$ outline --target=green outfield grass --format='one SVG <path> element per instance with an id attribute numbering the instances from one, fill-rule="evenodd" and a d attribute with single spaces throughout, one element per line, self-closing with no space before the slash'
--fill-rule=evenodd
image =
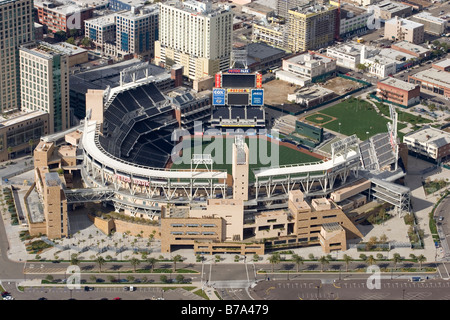
<path id="1" fill-rule="evenodd" d="M 218 152 L 220 145 L 217 141 L 221 139 L 213 139 L 210 141 L 204 141 L 202 145 L 202 150 L 204 154 L 211 154 L 215 162 L 213 165 L 213 169 L 220 170 L 227 169 L 228 174 L 232 174 L 232 145 L 235 139 L 231 138 L 223 139 L 222 148 L 223 148 L 222 157 L 218 156 Z M 273 143 L 263 140 L 267 148 L 267 160 L 270 161 L 273 159 L 278 162 L 280 166 L 292 164 L 314 162 L 320 161 L 321 160 L 310 155 L 297 150 L 292 149 L 286 146 L 278 145 L 279 152 L 277 157 L 272 158 L 272 152 L 276 150 Z M 263 151 L 259 153 L 260 148 L 259 143 L 255 138 L 246 138 L 245 141 L 249 147 L 250 161 L 249 181 L 255 181 L 253 170 L 254 169 L 265 167 L 270 167 L 274 164 L 270 163 L 264 163 L 266 153 Z M 185 169 L 190 169 L 190 163 L 185 161 L 180 164 L 173 164 L 171 168 L 176 170 Z M 183 150 L 183 151 L 191 155 L 198 152 L 194 148 Z M 204 169 L 205 165 L 199 165 L 198 169 Z M 192 140 L 190 141 L 191 145 L 193 145 Z"/>
<path id="2" fill-rule="evenodd" d="M 389 120 L 378 114 L 371 104 L 365 101 L 359 101 L 356 99 L 350 99 L 352 100 L 342 102 L 338 104 L 323 110 L 319 113 L 338 118 L 321 126 L 325 127 L 324 128 L 350 136 L 355 133 L 361 140 L 365 140 L 369 137 L 379 133 L 387 132 L 387 124 Z M 399 130 L 407 126 L 399 122 L 398 127 Z"/>

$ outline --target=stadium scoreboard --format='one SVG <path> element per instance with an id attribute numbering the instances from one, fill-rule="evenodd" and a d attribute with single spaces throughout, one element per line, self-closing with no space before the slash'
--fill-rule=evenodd
<path id="1" fill-rule="evenodd" d="M 258 73 L 250 73 L 249 69 L 230 69 L 225 73 L 219 73 L 215 75 L 215 86 L 213 89 L 213 105 L 220 106 L 228 105 L 229 106 L 264 106 L 264 91 L 262 88 L 262 75 Z"/>

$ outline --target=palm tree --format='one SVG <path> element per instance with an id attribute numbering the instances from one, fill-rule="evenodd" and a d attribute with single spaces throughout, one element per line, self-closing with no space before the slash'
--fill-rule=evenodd
<path id="1" fill-rule="evenodd" d="M 100 272 L 102 272 L 101 270 L 102 264 L 103 266 L 106 262 L 106 261 L 102 256 L 99 256 L 95 261 L 99 267 Z"/>
<path id="2" fill-rule="evenodd" d="M 426 257 L 425 256 L 421 254 L 421 256 L 420 254 L 417 258 L 417 260 L 420 264 L 420 269 L 422 269 L 422 263 L 426 261 Z"/>
<path id="3" fill-rule="evenodd" d="M 154 267 L 157 261 L 158 260 L 152 257 L 151 257 L 147 259 L 147 261 L 150 265 L 153 273 L 153 271 Z"/>
<path id="4" fill-rule="evenodd" d="M 402 260 L 401 256 L 399 255 L 401 254 L 395 253 L 393 256 L 393 260 L 395 268 L 396 270 L 397 263 L 401 262 Z"/>
<path id="5" fill-rule="evenodd" d="M 70 262 L 71 265 L 75 265 L 75 266 L 79 265 L 80 262 L 78 258 L 74 255 L 72 255 Z"/>
<path id="6" fill-rule="evenodd" d="M 179 255 L 177 255 L 172 258 L 174 265 L 173 271 L 175 272 L 176 270 L 176 264 L 177 262 L 181 262 L 183 260 L 181 256 Z"/>
<path id="7" fill-rule="evenodd" d="M 370 266 L 376 264 L 376 260 L 373 255 L 370 255 L 369 258 L 368 256 L 366 261 L 369 265 Z"/>
<path id="8" fill-rule="evenodd" d="M 297 267 L 297 274 L 299 271 L 299 265 L 302 264 L 303 266 L 304 261 L 303 257 L 300 256 L 296 254 L 295 254 L 291 256 L 293 257 L 292 258 L 295 263 L 296 263 Z"/>
<path id="9" fill-rule="evenodd" d="M 134 257 L 130 260 L 130 262 L 134 269 L 134 272 L 136 272 L 136 266 L 138 266 L 141 262 L 140 260 Z"/>
<path id="10" fill-rule="evenodd" d="M 274 271 L 274 265 L 280 262 L 281 260 L 280 254 L 278 253 L 274 253 L 269 257 L 269 261 L 272 265 L 272 274 Z"/>
<path id="11" fill-rule="evenodd" d="M 322 267 L 321 270 L 323 273 L 323 268 L 325 264 L 329 264 L 329 260 L 324 256 L 321 256 L 318 261 L 320 262 Z"/>
<path id="12" fill-rule="evenodd" d="M 344 254 L 343 259 L 346 264 L 346 272 L 348 272 L 348 267 L 350 262 L 353 260 L 352 257 L 346 254 Z"/>

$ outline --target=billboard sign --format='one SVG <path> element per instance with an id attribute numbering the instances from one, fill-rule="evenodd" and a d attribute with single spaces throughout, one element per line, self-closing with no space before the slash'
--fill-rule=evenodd
<path id="1" fill-rule="evenodd" d="M 225 93 L 226 93 L 225 89 L 223 89 L 213 88 L 213 105 L 225 105 Z"/>
<path id="2" fill-rule="evenodd" d="M 262 89 L 254 89 L 250 92 L 252 92 L 251 97 L 251 105 L 259 106 L 263 106 L 264 104 L 264 90 Z"/>

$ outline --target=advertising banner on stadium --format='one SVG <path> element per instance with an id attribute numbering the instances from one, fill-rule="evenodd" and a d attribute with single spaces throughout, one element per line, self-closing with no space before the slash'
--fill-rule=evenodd
<path id="1" fill-rule="evenodd" d="M 213 105 L 225 105 L 225 93 L 226 93 L 225 89 L 220 89 L 214 88 L 213 91 Z"/>
<path id="2" fill-rule="evenodd" d="M 258 106 L 262 106 L 264 103 L 264 93 L 263 89 L 253 89 L 251 92 L 251 105 Z"/>

